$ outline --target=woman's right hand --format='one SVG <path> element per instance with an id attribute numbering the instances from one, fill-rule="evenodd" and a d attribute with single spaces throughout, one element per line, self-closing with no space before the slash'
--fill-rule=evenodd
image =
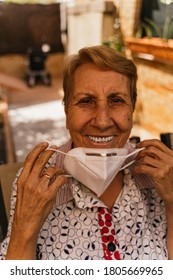
<path id="1" fill-rule="evenodd" d="M 58 189 L 65 183 L 66 179 L 63 175 L 63 170 L 56 167 L 48 167 L 45 171 L 45 165 L 54 152 L 46 149 L 49 147 L 47 142 L 38 145 L 29 153 L 24 163 L 23 169 L 17 181 L 17 198 L 12 228 L 11 237 L 6 258 L 7 259 L 35 259 L 36 246 L 38 235 L 41 228 L 52 208 L 55 200 Z M 56 146 L 50 147 L 56 149 Z"/>

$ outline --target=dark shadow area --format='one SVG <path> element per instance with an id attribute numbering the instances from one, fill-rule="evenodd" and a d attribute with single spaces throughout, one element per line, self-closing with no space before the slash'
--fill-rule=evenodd
<path id="1" fill-rule="evenodd" d="M 147 23 L 146 19 L 152 20 L 158 27 L 161 31 L 161 33 L 163 33 L 164 23 L 165 25 L 166 16 L 168 16 L 168 14 L 173 21 L 173 4 L 167 5 L 160 2 L 162 1 L 158 0 L 142 0 L 141 14 L 140 17 L 141 21 L 145 23 L 145 22 Z M 158 35 L 155 29 L 153 28 L 152 27 L 152 32 L 154 37 L 158 37 Z M 172 27 L 172 25 L 171 24 L 170 38 L 173 38 Z M 145 31 L 143 28 L 143 32 L 142 36 L 146 36 Z"/>
<path id="2" fill-rule="evenodd" d="M 28 48 L 40 49 L 43 44 L 48 44 L 50 47 L 50 52 L 64 52 L 64 46 L 62 42 L 61 13 L 60 3 L 54 4 L 45 5 L 41 4 L 24 4 L 4 3 L 0 2 L 0 54 L 25 54 Z"/>

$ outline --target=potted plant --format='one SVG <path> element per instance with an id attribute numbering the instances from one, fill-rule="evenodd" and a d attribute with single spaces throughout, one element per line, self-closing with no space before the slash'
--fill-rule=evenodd
<path id="1" fill-rule="evenodd" d="M 134 37 L 128 38 L 125 39 L 126 48 L 130 49 L 133 53 L 140 53 L 149 54 L 154 56 L 154 58 L 161 59 L 173 62 L 173 39 L 170 38 L 173 32 L 173 20 L 170 16 L 169 11 L 169 6 L 173 1 L 173 0 L 162 0 L 160 1 L 167 5 L 166 6 L 165 20 L 162 32 L 160 29 L 156 24 L 155 22 L 149 19 L 145 18 L 143 22 L 140 24 L 138 29 Z M 158 37 L 153 37 L 152 30 L 154 30 Z M 142 34 L 144 30 L 145 35 L 146 36 L 142 38 Z"/>

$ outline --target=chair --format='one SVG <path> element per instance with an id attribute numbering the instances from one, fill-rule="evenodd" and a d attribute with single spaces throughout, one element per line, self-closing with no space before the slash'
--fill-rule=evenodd
<path id="1" fill-rule="evenodd" d="M 1 164 L 0 167 L 0 223 L 2 230 L 3 237 L 5 237 L 7 230 L 8 222 L 10 214 L 10 201 L 12 188 L 12 184 L 16 174 L 18 170 L 22 167 L 23 163 L 19 162 L 21 163 L 15 163 Z"/>

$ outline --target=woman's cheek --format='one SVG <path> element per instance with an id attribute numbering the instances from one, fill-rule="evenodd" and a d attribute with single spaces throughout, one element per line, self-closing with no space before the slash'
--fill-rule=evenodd
<path id="1" fill-rule="evenodd" d="M 90 117 L 90 115 L 87 109 L 80 109 L 80 110 L 76 108 L 70 108 L 67 113 L 66 118 L 66 126 L 69 130 L 72 126 L 74 130 L 75 129 L 79 129 L 87 123 Z"/>
<path id="2" fill-rule="evenodd" d="M 128 130 L 132 128 L 132 119 L 133 121 L 132 114 L 130 113 L 125 113 L 127 114 L 123 114 L 122 117 L 122 128 L 123 126 L 125 130 Z"/>

